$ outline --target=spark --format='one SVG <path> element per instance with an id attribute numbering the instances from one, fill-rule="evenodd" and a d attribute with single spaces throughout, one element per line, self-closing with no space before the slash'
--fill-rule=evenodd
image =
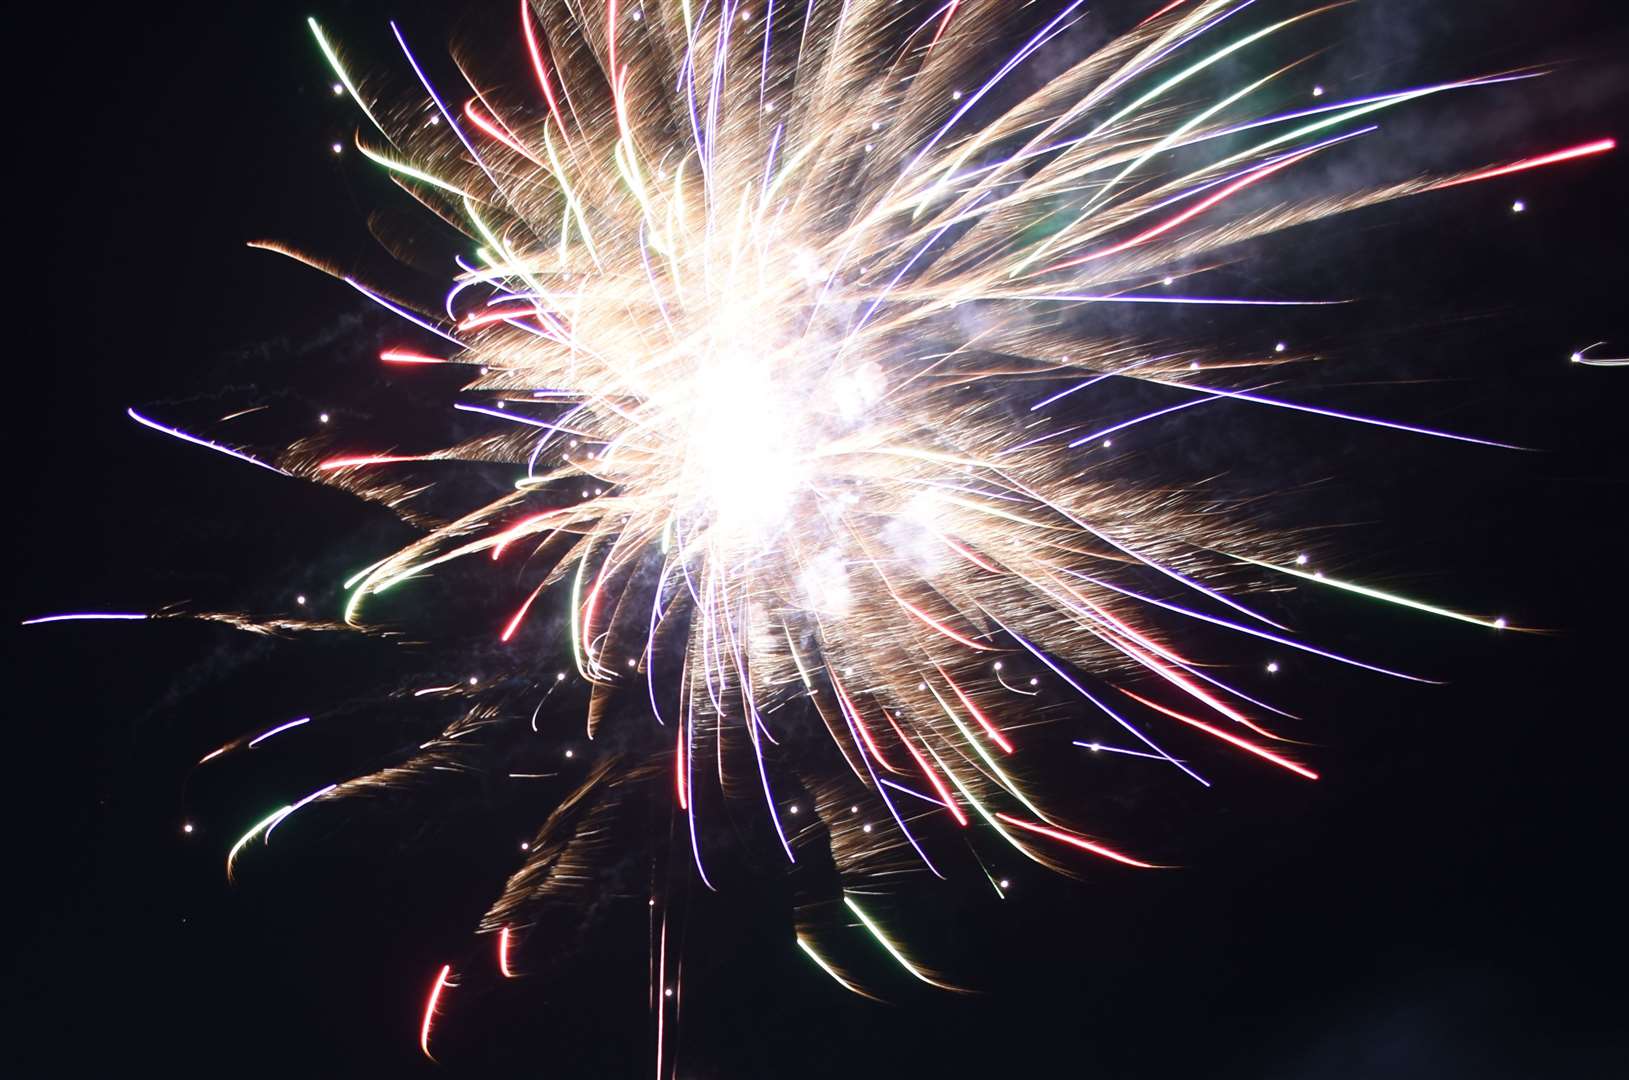
<path id="1" fill-rule="evenodd" d="M 817 952 L 805 936 L 798 934 L 795 939 L 798 946 L 823 972 L 844 988 L 862 997 L 875 1001 L 882 1000 L 853 983 L 841 974 Z"/>
<path id="2" fill-rule="evenodd" d="M 1629 366 L 1629 357 L 1610 358 L 1604 357 L 1592 357 L 1587 354 L 1592 350 L 1600 347 L 1607 343 L 1603 341 L 1592 344 L 1571 354 L 1571 362 L 1589 366 L 1612 367 Z"/>
<path id="3" fill-rule="evenodd" d="M 498 961 L 501 974 L 506 978 L 516 977 L 510 965 L 511 930 L 507 925 L 501 928 L 498 940 Z M 522 850 L 526 849 L 528 845 L 522 843 Z"/>
<path id="4" fill-rule="evenodd" d="M 21 621 L 20 625 L 36 625 L 50 623 L 72 621 L 138 621 L 150 619 L 150 615 L 139 613 L 105 612 L 83 612 L 81 613 L 67 613 L 36 617 Z"/>
<path id="5" fill-rule="evenodd" d="M 917 979 L 935 988 L 952 991 L 962 991 L 960 988 L 933 978 L 908 958 L 903 952 L 882 930 L 851 896 L 844 894 L 844 902 L 860 921 L 865 928 L 900 966 Z"/>
<path id="6" fill-rule="evenodd" d="M 262 742 L 284 731 L 309 723 L 312 718 L 307 716 L 284 723 L 266 731 L 247 742 L 247 748 L 253 748 Z"/>
<path id="7" fill-rule="evenodd" d="M 429 1050 L 429 1040 L 436 1011 L 443 992 L 450 983 L 451 968 L 449 964 L 444 964 L 438 973 L 427 998 L 420 1029 L 420 1048 L 424 1055 L 432 1061 L 436 1060 Z"/>
<path id="8" fill-rule="evenodd" d="M 1148 869 L 1155 868 L 1154 864 L 1141 861 L 1079 836 L 1040 824 L 1023 820 L 1004 813 L 997 813 L 996 817 L 1007 824 L 1014 825 L 1059 841 L 1100 856 L 1129 866 Z"/>
<path id="9" fill-rule="evenodd" d="M 129 417 L 144 426 L 185 442 L 206 448 L 281 475 L 287 475 L 283 470 L 242 451 L 198 437 L 151 419 L 139 413 L 132 407 L 126 410 Z"/>

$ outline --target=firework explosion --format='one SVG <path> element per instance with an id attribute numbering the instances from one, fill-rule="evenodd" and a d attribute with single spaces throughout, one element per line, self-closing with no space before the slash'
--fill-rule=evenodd
<path id="1" fill-rule="evenodd" d="M 652 989 L 659 1077 L 670 1070 L 682 959 L 669 944 L 667 889 L 712 887 L 705 819 L 751 805 L 782 859 L 831 867 L 836 885 L 800 886 L 796 944 L 841 987 L 868 995 L 832 958 L 857 931 L 917 980 L 951 989 L 878 919 L 874 899 L 902 872 L 997 878 L 981 851 L 995 843 L 1065 873 L 1081 858 L 1147 868 L 1151 860 L 1096 838 L 1032 789 L 1024 746 L 1043 692 L 1073 695 L 1069 721 L 1105 724 L 1090 751 L 1143 758 L 1206 784 L 1191 748 L 1206 739 L 1305 781 L 1317 779 L 1264 720 L 1289 715 L 1222 679 L 1195 632 L 1229 632 L 1390 676 L 1416 677 L 1317 647 L 1258 609 L 1250 594 L 1302 581 L 1493 629 L 1505 620 L 1439 608 L 1313 571 L 1299 544 L 1196 489 L 1148 483 L 1108 452 L 1118 432 L 1184 410 L 1281 410 L 1493 447 L 1501 443 L 1295 403 L 1269 392 L 1290 352 L 1231 356 L 1094 333 L 1090 305 L 1293 305 L 1326 302 L 1183 294 L 1243 241 L 1351 209 L 1606 152 L 1608 138 L 1469 172 L 1296 201 L 1265 201 L 1289 173 L 1359 145 L 1386 111 L 1435 95 L 1534 76 L 1517 71 L 1353 98 L 1287 101 L 1294 64 L 1264 64 L 1275 43 L 1328 8 L 1265 19 L 1250 0 L 1180 0 L 1067 63 L 1047 52 L 1087 18 L 1078 1 L 1043 14 L 990 2 L 921 7 L 881 1 L 520 3 L 511 48 L 520 68 L 488 79 L 461 61 L 466 87 L 437 86 L 392 23 L 417 99 L 386 99 L 313 20 L 315 40 L 362 121 L 355 147 L 465 238 L 439 309 L 336 274 L 404 322 L 385 365 L 455 365 L 470 374 L 452 408 L 478 416 L 487 433 L 431 452 L 306 441 L 270 458 L 130 413 L 145 426 L 263 468 L 339 487 L 392 508 L 423 534 L 354 575 L 334 621 L 204 614 L 250 631 L 391 632 L 375 601 L 455 561 L 482 565 L 506 590 L 490 630 L 511 659 L 495 690 L 457 684 L 412 690 L 470 702 L 441 736 L 376 772 L 324 787 L 262 819 L 229 850 L 227 872 L 296 809 L 464 767 L 464 750 L 499 725 L 564 726 L 544 710 L 567 675 L 520 647 L 542 611 L 564 612 L 574 676 L 587 686 L 586 734 L 612 746 L 558 802 L 483 922 L 505 977 L 542 909 L 590 890 L 630 795 L 666 800 Z M 1159 404 L 1113 421 L 1082 422 L 1068 409 L 1126 380 L 1151 388 Z M 448 480 L 443 461 L 506 469 L 513 487 L 493 500 Z M 436 974 L 421 1023 L 424 1053 L 455 970 Z M 827 741 L 791 754 L 789 730 L 811 716 Z M 306 716 L 236 740 L 205 761 L 306 724 Z M 451 516 L 420 509 L 430 491 L 460 505 Z M 171 613 L 49 616 L 140 620 Z M 320 258 L 261 244 L 333 273 Z M 1217 90 L 1244 63 L 1257 74 Z"/>

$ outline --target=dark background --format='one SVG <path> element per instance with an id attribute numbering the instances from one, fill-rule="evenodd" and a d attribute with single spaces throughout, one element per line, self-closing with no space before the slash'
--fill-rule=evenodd
<path id="1" fill-rule="evenodd" d="M 1148 334 L 1204 334 L 1250 349 L 1289 335 L 1333 356 L 1306 384 L 1323 401 L 1538 447 L 1531 454 L 1459 447 L 1305 420 L 1163 428 L 1170 449 L 1301 493 L 1298 518 L 1344 526 L 1329 545 L 1354 573 L 1549 633 L 1497 635 L 1330 600 L 1300 624 L 1327 641 L 1446 679 L 1441 688 L 1388 684 L 1289 659 L 1278 686 L 1326 779 L 1312 786 L 1218 759 L 1204 796 L 1139 781 L 1115 813 L 1180 871 L 1131 875 L 1089 866 L 1078 883 L 1011 866 L 1012 898 L 997 904 L 976 880 L 921 891 L 898 921 L 922 955 L 982 995 L 934 996 L 879 968 L 891 1006 L 873 1006 L 836 989 L 791 946 L 784 897 L 768 880 L 746 881 L 697 915 L 690 931 L 680 1077 L 1056 1074 L 1125 1077 L 1597 1076 L 1624 1075 L 1623 690 L 1629 371 L 1570 366 L 1568 353 L 1599 338 L 1629 352 L 1623 277 L 1629 153 L 1382 207 L 1255 246 L 1236 276 L 1261 294 L 1341 295 L 1360 302 L 1332 313 L 1146 324 Z M 390 197 L 356 160 L 327 149 L 353 125 L 295 7 L 183 4 L 36 12 L 11 49 L 39 71 L 13 98 L 12 215 L 22 225 L 9 414 L 12 562 L 5 751 L 8 993 L 5 1052 L 26 1076 L 129 1069 L 165 1075 L 394 1075 L 431 1068 L 416 1047 L 422 997 L 440 963 L 489 967 L 488 944 L 469 933 L 536 818 L 481 788 L 289 824 L 231 890 L 219 878 L 223 851 L 265 809 L 319 786 L 340 749 L 283 747 L 255 768 L 183 791 L 190 763 L 226 738 L 345 699 L 362 675 L 406 675 L 422 658 L 383 660 L 369 647 L 260 640 L 197 624 L 14 626 L 21 617 L 76 608 L 151 609 L 170 601 L 287 610 L 296 591 L 331 610 L 337 580 L 402 534 L 379 513 L 136 428 L 122 413 L 133 404 L 187 427 L 263 402 L 302 435 L 322 410 L 365 421 L 386 321 L 342 286 L 242 244 L 272 236 L 347 255 L 365 249 L 364 214 Z M 1355 156 L 1459 168 L 1626 132 L 1625 18 L 1618 3 L 1373 3 L 1340 13 L 1335 46 L 1310 73 L 1335 91 L 1550 63 L 1550 78 L 1418 108 Z M 447 1075 L 648 1076 L 644 902 L 543 947 L 559 972 L 501 987 L 471 973 L 449 997 L 435 1041 Z M 329 3 L 316 11 L 339 37 L 389 62 L 388 16 L 401 16 L 423 55 L 446 37 L 446 5 Z M 1084 815 L 1103 764 L 1081 766 Z"/>

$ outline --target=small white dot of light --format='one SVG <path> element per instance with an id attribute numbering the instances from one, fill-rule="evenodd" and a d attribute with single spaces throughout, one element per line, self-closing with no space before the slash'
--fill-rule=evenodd
<path id="1" fill-rule="evenodd" d="M 529 842 L 523 841 L 519 844 L 520 850 L 525 851 L 529 850 Z"/>
<path id="2" fill-rule="evenodd" d="M 764 109 L 766 113 L 773 113 L 775 109 L 775 106 L 773 102 L 766 102 Z"/>
<path id="3" fill-rule="evenodd" d="M 1279 664 L 1276 661 L 1270 662 L 1266 665 L 1266 670 L 1270 673 L 1277 673 L 1279 669 Z"/>
<path id="4" fill-rule="evenodd" d="M 741 13 L 741 20 L 744 22 L 750 20 L 750 10 L 744 8 Z"/>
<path id="5" fill-rule="evenodd" d="M 1295 561 L 1297 565 L 1305 565 L 1309 562 L 1309 557 L 1303 553 L 1296 556 Z"/>
<path id="6" fill-rule="evenodd" d="M 192 823 L 188 822 L 183 824 L 183 832 L 189 834 L 194 831 L 194 827 Z"/>
<path id="7" fill-rule="evenodd" d="M 468 680 L 469 684 L 473 686 L 478 684 L 478 677 L 471 675 Z"/>
<path id="8" fill-rule="evenodd" d="M 1093 742 L 1089 748 L 1094 752 L 1098 752 L 1100 749 L 1100 744 Z"/>
<path id="9" fill-rule="evenodd" d="M 1033 677 L 1029 680 L 1029 684 L 1032 686 L 1038 685 L 1038 678 Z"/>
<path id="10" fill-rule="evenodd" d="M 337 142 L 331 144 L 331 149 L 334 154 L 340 154 L 343 148 L 341 143 Z"/>
<path id="11" fill-rule="evenodd" d="M 574 751 L 569 749 L 565 751 L 564 756 L 569 759 L 574 757 Z"/>
<path id="12" fill-rule="evenodd" d="M 851 805 L 851 814 L 856 814 L 860 811 L 857 805 Z"/>
<path id="13" fill-rule="evenodd" d="M 664 996 L 669 998 L 673 996 L 673 989 L 670 987 L 664 989 Z"/>
<path id="14" fill-rule="evenodd" d="M 1000 880 L 999 884 L 1001 888 L 1006 889 L 1010 887 L 1010 883 L 1008 879 L 1004 878 Z"/>
<path id="15" fill-rule="evenodd" d="M 873 149 L 873 144 L 867 142 L 864 147 L 865 152 L 870 153 Z"/>
<path id="16" fill-rule="evenodd" d="M 1583 359 L 1581 352 L 1574 352 L 1571 356 L 1571 361 L 1575 363 L 1581 363 Z"/>
<path id="17" fill-rule="evenodd" d="M 506 402 L 500 401 L 496 403 L 498 409 L 504 409 L 506 406 Z"/>
<path id="18" fill-rule="evenodd" d="M 563 681 L 566 677 L 564 672 L 559 672 L 561 673 L 557 673 L 557 681 Z"/>
<path id="19" fill-rule="evenodd" d="M 962 92 L 959 90 L 954 90 L 952 93 L 952 99 L 956 101 L 960 100 L 962 96 Z"/>
<path id="20" fill-rule="evenodd" d="M 481 366 L 479 370 L 482 375 L 488 374 L 488 366 Z"/>
<path id="21" fill-rule="evenodd" d="M 1324 578 L 1322 571 L 1314 571 L 1314 576 L 1317 578 Z"/>
<path id="22" fill-rule="evenodd" d="M 920 682 L 918 686 L 918 690 L 926 690 L 928 685 L 924 682 Z"/>
<path id="23" fill-rule="evenodd" d="M 1312 92 L 1314 97 L 1321 97 L 1324 93 L 1324 88 L 1320 85 L 1314 87 Z"/>
<path id="24" fill-rule="evenodd" d="M 873 121 L 871 125 L 871 130 L 875 131 L 880 130 L 881 125 L 881 121 Z"/>
<path id="25" fill-rule="evenodd" d="M 868 833 L 872 832 L 872 825 L 868 823 L 862 826 L 862 832 Z"/>
<path id="26" fill-rule="evenodd" d="M 578 440 L 572 439 L 569 443 L 570 446 L 574 447 L 578 446 Z"/>
<path id="27" fill-rule="evenodd" d="M 330 414 L 324 412 L 319 415 L 319 422 L 326 424 L 330 421 Z"/>
<path id="28" fill-rule="evenodd" d="M 794 815 L 799 813 L 800 809 L 798 805 L 794 804 L 789 808 L 789 812 Z"/>
<path id="29" fill-rule="evenodd" d="M 656 902 L 654 898 L 651 898 L 648 902 L 648 907 L 656 907 Z"/>
<path id="30" fill-rule="evenodd" d="M 1286 349 L 1286 343 L 1282 342 L 1278 342 L 1275 346 L 1274 351 L 1277 353 L 1283 353 Z"/>
<path id="31" fill-rule="evenodd" d="M 642 17 L 642 13 L 636 9 L 631 15 L 632 21 L 641 21 Z M 654 901 L 652 901 L 652 905 L 654 906 Z"/>
<path id="32" fill-rule="evenodd" d="M 1001 661 L 995 661 L 993 665 L 994 670 L 1000 671 L 1003 665 Z"/>
<path id="33" fill-rule="evenodd" d="M 1190 370 L 1199 370 L 1201 365 L 1198 361 L 1192 361 L 1189 366 Z"/>
<path id="34" fill-rule="evenodd" d="M 1102 443 L 1102 448 L 1108 448 L 1112 446 L 1112 439 L 1105 439 Z"/>
<path id="35" fill-rule="evenodd" d="M 1506 619 L 1503 617 L 1499 617 L 1494 620 L 1494 626 L 1497 628 L 1502 629 L 1506 628 L 1508 624 Z"/>
<path id="36" fill-rule="evenodd" d="M 429 123 L 432 125 L 437 125 L 440 123 L 440 119 L 439 115 L 432 115 L 429 119 Z"/>
<path id="37" fill-rule="evenodd" d="M 344 88 L 342 84 L 337 82 L 332 85 L 332 91 L 335 96 L 339 96 L 343 94 Z"/>
<path id="38" fill-rule="evenodd" d="M 626 665 L 630 668 L 634 667 L 636 662 L 634 658 L 629 658 Z"/>
<path id="39" fill-rule="evenodd" d="M 306 604 L 307 600 L 306 596 L 302 594 L 296 596 L 296 603 L 302 606 Z"/>
<path id="40" fill-rule="evenodd" d="M 1511 205 L 1512 212 L 1521 213 L 1526 209 L 1524 201 L 1518 200 Z"/>
<path id="41" fill-rule="evenodd" d="M 1174 283 L 1174 279 L 1168 276 L 1163 279 L 1162 282 L 1163 285 L 1168 287 Z"/>

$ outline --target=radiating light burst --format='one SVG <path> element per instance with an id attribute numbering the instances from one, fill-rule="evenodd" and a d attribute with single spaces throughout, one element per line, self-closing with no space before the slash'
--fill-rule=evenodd
<path id="1" fill-rule="evenodd" d="M 309 25 L 341 95 L 361 109 L 360 154 L 466 239 L 446 259 L 448 290 L 439 303 L 405 299 L 335 271 L 335 276 L 404 322 L 379 359 L 403 380 L 429 365 L 471 373 L 450 409 L 485 433 L 443 448 L 372 445 L 333 426 L 270 461 L 135 413 L 141 425 L 262 468 L 344 488 L 388 506 L 425 531 L 346 580 L 342 624 L 207 614 L 250 630 L 386 629 L 377 600 L 459 560 L 491 568 L 501 675 L 402 691 L 470 700 L 461 716 L 414 755 L 282 806 L 232 845 L 227 868 L 299 808 L 462 767 L 459 754 L 506 720 L 531 725 L 572 670 L 587 689 L 586 736 L 624 724 L 615 753 L 556 752 L 576 772 L 480 928 L 496 935 L 499 975 L 509 978 L 541 911 L 580 898 L 630 793 L 661 793 L 674 822 L 651 903 L 658 1077 L 672 1070 L 680 965 L 667 897 L 690 880 L 715 888 L 706 823 L 728 803 L 757 802 L 799 885 L 797 944 L 824 974 L 860 994 L 842 909 L 914 978 L 943 988 L 863 906 L 914 867 L 944 878 L 977 871 L 1006 895 L 984 847 L 1067 871 L 1078 857 L 1135 869 L 1157 865 L 1082 834 L 1032 783 L 1026 756 L 1067 742 L 1163 766 L 1205 785 L 1204 758 L 1219 747 L 1309 781 L 1318 775 L 1277 748 L 1261 714 L 1289 717 L 1205 656 L 1215 631 L 1406 679 L 1415 677 L 1304 642 L 1247 594 L 1291 581 L 1499 630 L 1507 624 L 1322 575 L 1295 543 L 1196 492 L 1153 481 L 1110 453 L 1121 434 L 1169 416 L 1245 422 L 1261 408 L 1498 448 L 1508 443 L 1307 404 L 1271 387 L 1299 356 L 1280 342 L 1253 356 L 1134 340 L 1097 328 L 1101 306 L 1278 308 L 1343 299 L 1208 295 L 1202 282 L 1243 241 L 1359 207 L 1583 159 L 1614 149 L 1611 139 L 1365 190 L 1295 194 L 1309 162 L 1358 154 L 1391 109 L 1533 73 L 1509 73 L 1350 96 L 1291 84 L 1294 41 L 1328 6 L 1272 20 L 1248 0 L 1176 0 L 1104 43 L 1080 0 L 1037 11 L 1008 3 L 829 0 L 747 6 L 734 0 L 589 4 L 518 0 L 507 71 L 459 52 L 460 85 L 436 85 L 396 24 L 385 42 L 411 96 L 387 100 L 313 18 Z M 545 612 L 565 624 L 571 658 L 542 657 L 527 628 Z M 1129 416 L 1090 409 L 1132 383 L 1160 400 Z M 420 1041 L 425 1054 L 452 968 L 442 966 L 425 1004 Z M 455 464 L 513 480 L 500 498 L 456 480 Z M 825 849 L 837 880 L 814 885 L 799 852 Z M 450 521 L 416 510 L 430 489 L 464 504 Z M 306 724 L 307 716 L 219 748 L 204 763 Z M 793 738 L 796 717 L 817 717 L 830 739 L 817 747 Z M 1044 704 L 1063 730 L 1062 742 L 1036 728 Z M 259 244 L 323 270 L 322 261 L 270 242 Z M 143 618 L 90 612 L 35 620 Z"/>

